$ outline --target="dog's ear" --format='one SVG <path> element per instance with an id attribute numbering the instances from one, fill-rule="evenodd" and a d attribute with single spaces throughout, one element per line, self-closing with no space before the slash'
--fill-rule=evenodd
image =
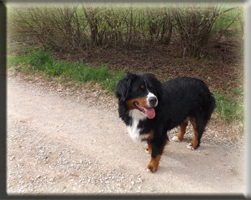
<path id="1" fill-rule="evenodd" d="M 118 85 L 117 83 L 116 92 L 116 97 L 120 100 L 118 101 L 123 101 L 127 98 L 129 91 L 129 89 L 131 85 L 133 79 L 136 75 L 129 72 L 128 72 L 125 78 L 119 81 Z"/>
<path id="2" fill-rule="evenodd" d="M 132 79 L 137 75 L 130 72 L 127 72 L 126 77 L 130 79 Z"/>

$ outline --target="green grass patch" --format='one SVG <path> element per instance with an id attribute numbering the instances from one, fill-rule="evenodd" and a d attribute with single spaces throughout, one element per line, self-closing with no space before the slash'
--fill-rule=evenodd
<path id="1" fill-rule="evenodd" d="M 8 59 L 8 66 L 14 66 L 18 71 L 22 71 L 28 73 L 34 73 L 35 71 L 39 71 L 44 73 L 52 77 L 62 77 L 63 81 L 72 80 L 76 82 L 81 83 L 92 82 L 100 84 L 104 89 L 106 89 L 112 93 L 115 94 L 117 84 L 120 79 L 124 78 L 125 73 L 122 71 L 116 73 L 107 69 L 107 68 L 103 63 L 101 66 L 97 67 L 81 62 L 72 63 L 67 61 L 56 61 L 51 52 L 47 51 L 40 50 L 38 51 L 34 51 L 27 54 L 28 55 L 10 56 Z"/>
<path id="2" fill-rule="evenodd" d="M 237 120 L 242 122 L 243 124 L 244 117 L 244 113 L 243 100 L 237 99 L 236 99 L 228 94 L 221 94 L 217 91 L 213 93 L 216 100 L 216 107 L 215 111 L 219 117 L 226 121 L 227 122 L 231 122 Z M 238 93 L 238 95 L 242 95 L 242 93 Z M 241 90 L 237 90 L 235 91 L 239 91 Z M 241 99 L 243 99 L 242 97 Z"/>

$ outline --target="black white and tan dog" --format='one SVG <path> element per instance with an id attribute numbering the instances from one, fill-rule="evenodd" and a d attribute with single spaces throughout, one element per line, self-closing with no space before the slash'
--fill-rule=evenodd
<path id="1" fill-rule="evenodd" d="M 215 99 L 205 83 L 201 80 L 189 77 L 181 77 L 170 80 L 166 82 L 162 83 L 152 74 L 148 73 L 138 74 L 127 73 L 126 77 L 119 81 L 116 90 L 116 96 L 118 99 L 118 108 L 119 116 L 127 126 L 128 132 L 134 141 L 147 141 L 148 145 L 147 150 L 151 155 L 151 159 L 149 164 L 147 167 L 147 171 L 156 172 L 158 168 L 160 159 L 164 148 L 168 140 L 167 132 L 175 127 L 179 126 L 179 131 L 177 135 L 172 138 L 175 141 L 182 141 L 189 120 L 194 128 L 194 138 L 192 142 L 187 145 L 188 149 L 197 149 L 200 145 L 201 137 L 215 107 Z"/>

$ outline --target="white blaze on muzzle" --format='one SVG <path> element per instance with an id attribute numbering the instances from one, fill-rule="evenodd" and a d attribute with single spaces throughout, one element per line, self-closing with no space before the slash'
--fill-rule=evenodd
<path id="1" fill-rule="evenodd" d="M 156 107 L 158 104 L 158 99 L 153 93 L 149 92 L 147 96 L 147 103 L 149 107 Z"/>
<path id="2" fill-rule="evenodd" d="M 156 107 L 158 104 L 158 98 L 152 93 L 148 90 L 148 87 L 145 79 L 144 78 L 145 85 L 148 93 L 147 98 L 147 103 L 149 107 Z"/>

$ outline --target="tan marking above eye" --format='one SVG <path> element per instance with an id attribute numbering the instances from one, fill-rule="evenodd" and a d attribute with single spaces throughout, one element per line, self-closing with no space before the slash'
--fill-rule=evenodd
<path id="1" fill-rule="evenodd" d="M 142 88 L 140 89 L 144 89 L 144 85 L 139 86 Z"/>
<path id="2" fill-rule="evenodd" d="M 152 84 L 151 85 L 150 83 L 149 88 L 152 88 Z"/>

